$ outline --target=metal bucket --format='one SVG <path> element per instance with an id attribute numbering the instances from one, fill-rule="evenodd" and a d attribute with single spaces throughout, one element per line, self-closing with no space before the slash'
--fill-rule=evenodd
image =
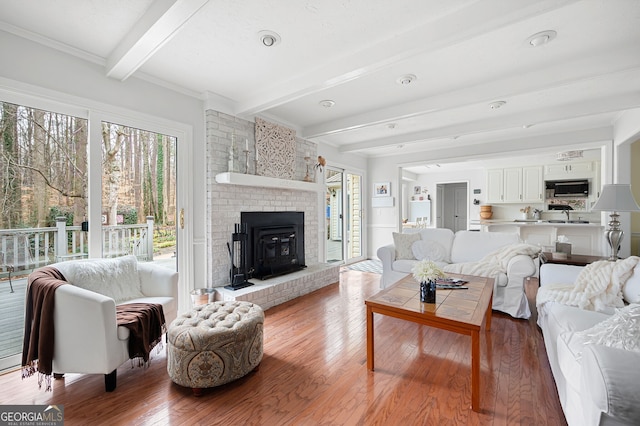
<path id="1" fill-rule="evenodd" d="M 204 305 L 213 302 L 214 296 L 214 288 L 199 288 L 191 291 L 191 298 L 193 306 Z"/>

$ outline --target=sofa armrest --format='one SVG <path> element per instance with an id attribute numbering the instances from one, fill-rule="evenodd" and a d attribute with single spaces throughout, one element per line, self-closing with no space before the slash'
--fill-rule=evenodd
<path id="1" fill-rule="evenodd" d="M 535 263 L 531 257 L 526 255 L 517 255 L 512 257 L 509 261 L 507 265 L 507 274 L 509 281 L 513 278 L 523 279 L 535 275 L 536 271 Z"/>
<path id="2" fill-rule="evenodd" d="M 406 273 L 398 272 L 393 270 L 393 265 L 396 253 L 394 244 L 380 247 L 377 251 L 377 257 L 381 260 L 383 271 L 380 281 L 380 288 L 386 288 L 406 276 Z"/>
<path id="3" fill-rule="evenodd" d="M 110 373 L 127 359 L 126 342 L 119 341 L 117 334 L 116 305 L 114 300 L 106 296 L 70 284 L 61 286 L 55 292 L 54 320 L 55 326 L 54 353 L 54 371 L 60 373 Z"/>
<path id="4" fill-rule="evenodd" d="M 638 396 L 640 392 L 640 373 L 637 368 L 640 363 L 640 353 L 599 345 L 586 345 L 582 352 L 581 381 L 582 406 L 587 409 L 585 415 L 593 418 L 587 419 L 589 424 L 609 424 L 601 421 L 600 417 L 615 419 L 620 424 L 636 424 L 640 416 L 640 404 L 638 404 Z M 593 410 L 588 409 L 593 406 Z"/>
<path id="5" fill-rule="evenodd" d="M 395 246 L 392 244 L 378 248 L 377 253 L 378 258 L 382 261 L 383 267 L 387 264 L 391 270 L 391 266 L 395 260 L 395 253 L 396 255 Z"/>
<path id="6" fill-rule="evenodd" d="M 155 297 L 173 297 L 176 301 L 178 298 L 178 282 L 179 274 L 171 269 L 149 263 L 138 263 L 138 271 L 142 293 L 146 296 Z"/>
<path id="7" fill-rule="evenodd" d="M 383 271 L 391 271 L 393 263 L 395 259 L 396 252 L 394 244 L 379 247 L 377 251 L 377 256 L 380 260 L 382 264 Z"/>
<path id="8" fill-rule="evenodd" d="M 570 284 L 574 283 L 577 277 L 584 267 L 580 266 L 560 264 L 546 263 L 540 266 L 540 285 L 543 286 L 551 284 Z"/>

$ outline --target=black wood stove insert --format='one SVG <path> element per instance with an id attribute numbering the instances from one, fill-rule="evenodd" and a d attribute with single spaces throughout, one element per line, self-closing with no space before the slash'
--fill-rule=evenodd
<path id="1" fill-rule="evenodd" d="M 241 212 L 241 225 L 246 227 L 248 248 L 246 265 L 250 274 L 254 277 L 264 279 L 297 271 L 305 268 L 304 243 L 304 212 Z"/>

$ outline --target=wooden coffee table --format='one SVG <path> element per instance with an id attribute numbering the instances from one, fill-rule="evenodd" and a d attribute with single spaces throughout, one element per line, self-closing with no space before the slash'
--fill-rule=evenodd
<path id="1" fill-rule="evenodd" d="M 480 332 L 484 325 L 486 331 L 490 330 L 493 290 L 494 282 L 493 278 L 480 277 L 464 275 L 448 274 L 449 276 L 461 278 L 469 282 L 465 285 L 468 289 L 447 290 L 437 289 L 435 304 L 421 303 L 419 297 L 419 285 L 410 275 L 366 300 L 367 314 L 367 366 L 369 370 L 374 370 L 374 327 L 373 314 L 376 313 L 454 332 L 471 336 L 471 394 L 472 408 L 475 412 L 480 410 Z"/>

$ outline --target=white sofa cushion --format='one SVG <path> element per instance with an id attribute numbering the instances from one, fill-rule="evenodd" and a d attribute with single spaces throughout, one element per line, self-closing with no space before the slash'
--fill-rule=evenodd
<path id="1" fill-rule="evenodd" d="M 445 248 L 439 243 L 435 241 L 420 239 L 422 240 L 417 241 L 412 244 L 412 250 L 414 257 L 418 260 L 430 260 L 434 262 L 443 262 L 447 257 L 447 252 Z"/>
<path id="2" fill-rule="evenodd" d="M 581 358 L 585 343 L 584 339 L 576 333 L 570 332 L 566 332 L 559 335 L 557 339 L 557 350 L 558 362 L 562 373 L 565 378 L 567 383 L 574 391 L 579 393 L 580 389 Z"/>
<path id="3" fill-rule="evenodd" d="M 458 231 L 455 236 L 451 250 L 451 263 L 455 263 L 476 262 L 480 260 L 486 255 L 504 246 L 519 243 L 519 238 L 516 233 L 496 232 Z"/>
<path id="4" fill-rule="evenodd" d="M 455 235 L 450 229 L 444 228 L 426 228 L 428 229 L 423 229 L 419 232 L 423 241 L 431 241 L 440 244 L 444 248 L 445 252 L 445 257 L 440 261 L 447 263 L 451 263 L 451 250 L 453 243 Z"/>
<path id="5" fill-rule="evenodd" d="M 579 391 L 580 382 L 580 359 L 585 340 L 575 333 L 590 328 L 609 317 L 609 315 L 593 311 L 583 310 L 579 308 L 552 302 L 544 305 L 544 313 L 539 311 L 539 315 L 547 315 L 546 323 L 550 340 L 555 339 L 555 350 L 547 347 L 547 352 L 551 351 L 557 358 L 558 365 L 568 385 L 575 391 Z"/>
<path id="6" fill-rule="evenodd" d="M 137 260 L 135 256 L 130 255 L 112 259 L 87 259 L 62 262 L 52 265 L 62 273 L 68 282 L 78 287 L 104 295 L 113 299 L 117 303 L 133 299 L 145 297 L 141 291 L 141 287 L 137 269 Z"/>
<path id="7" fill-rule="evenodd" d="M 414 266 L 418 263 L 418 260 L 413 259 L 413 260 L 404 259 L 400 260 L 395 260 L 392 265 L 394 271 L 403 273 L 408 274 L 412 274 L 412 270 Z M 442 268 L 448 264 L 444 262 L 434 262 L 438 267 Z"/>
<path id="8" fill-rule="evenodd" d="M 415 259 L 412 250 L 412 246 L 414 242 L 420 240 L 420 234 L 416 233 L 407 233 L 403 234 L 394 232 L 393 235 L 394 244 L 396 253 L 395 252 L 395 257 L 397 260 L 406 259 Z"/>

